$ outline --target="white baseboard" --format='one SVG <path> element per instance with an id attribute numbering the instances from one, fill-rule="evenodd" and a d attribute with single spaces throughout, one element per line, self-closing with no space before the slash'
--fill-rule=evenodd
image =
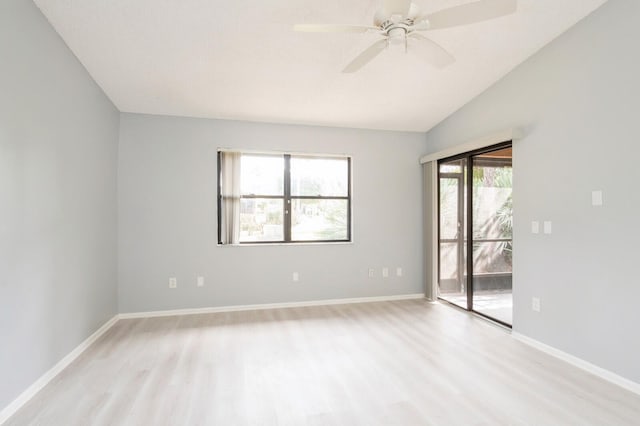
<path id="1" fill-rule="evenodd" d="M 118 321 L 120 316 L 116 315 L 108 321 L 63 358 L 25 390 L 12 402 L 0 411 L 0 425 L 6 421 L 36 394 L 79 356 Z"/>
<path id="2" fill-rule="evenodd" d="M 332 299 L 308 301 L 280 303 L 226 306 L 188 309 L 168 310 L 131 313 L 124 313 L 119 315 L 120 319 L 146 318 L 157 317 L 187 315 L 226 312 L 258 310 L 301 307 L 361 303 L 417 299 L 424 299 L 424 294 L 403 294 L 405 295 L 382 296 L 353 298 L 339 299 Z"/>
<path id="3" fill-rule="evenodd" d="M 516 339 L 524 343 L 550 355 L 562 360 L 594 375 L 621 387 L 636 394 L 640 395 L 640 384 L 625 378 L 603 368 L 599 367 L 584 360 L 521 334 L 513 331 L 512 336 Z"/>

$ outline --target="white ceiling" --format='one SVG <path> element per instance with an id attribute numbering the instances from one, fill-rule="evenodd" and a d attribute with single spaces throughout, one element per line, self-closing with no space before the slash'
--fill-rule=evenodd
<path id="1" fill-rule="evenodd" d="M 34 0 L 42 11 L 96 81 L 121 111 L 142 113 L 393 130 L 426 131 L 479 94 L 532 54 L 607 0 L 520 0 L 517 14 L 470 26 L 425 33 L 449 50 L 458 60 L 455 64 L 442 70 L 432 68 L 410 52 L 386 51 L 356 74 L 342 74 L 341 70 L 350 60 L 376 40 L 377 35 L 297 33 L 290 29 L 295 23 L 334 23 L 370 25 L 381 0 Z M 469 2 L 465 0 L 414 0 L 423 10 L 432 11 Z"/>

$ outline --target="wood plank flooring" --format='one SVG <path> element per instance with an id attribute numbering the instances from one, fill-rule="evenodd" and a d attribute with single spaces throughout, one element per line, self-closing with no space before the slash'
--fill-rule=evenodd
<path id="1" fill-rule="evenodd" d="M 223 313 L 119 321 L 115 326 L 8 421 L 9 425 L 417 425 L 640 425 L 640 397 L 516 341 L 505 330 L 453 308 L 420 300 Z"/>

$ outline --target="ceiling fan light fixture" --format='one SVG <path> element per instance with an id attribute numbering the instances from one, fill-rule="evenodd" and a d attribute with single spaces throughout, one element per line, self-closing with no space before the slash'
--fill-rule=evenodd
<path id="1" fill-rule="evenodd" d="M 405 45 L 406 41 L 407 30 L 401 27 L 397 27 L 389 30 L 388 33 L 388 40 L 391 45 Z"/>

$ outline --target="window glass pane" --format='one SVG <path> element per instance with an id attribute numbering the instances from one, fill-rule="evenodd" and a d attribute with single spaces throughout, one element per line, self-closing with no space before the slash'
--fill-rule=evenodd
<path id="1" fill-rule="evenodd" d="M 458 238 L 461 226 L 461 221 L 459 205 L 459 194 L 461 183 L 461 179 L 451 178 L 444 178 L 440 177 L 440 236 L 441 240 Z"/>
<path id="2" fill-rule="evenodd" d="M 442 286 L 442 282 L 446 280 L 450 280 L 456 283 L 459 281 L 458 267 L 459 265 L 459 246 L 457 242 L 451 243 L 444 243 L 440 242 L 440 274 L 441 288 Z M 458 293 L 460 289 L 453 285 L 453 289 L 440 289 L 445 293 L 453 291 Z"/>
<path id="3" fill-rule="evenodd" d="M 291 196 L 347 196 L 349 180 L 348 177 L 348 159 L 344 158 L 322 158 L 294 157 L 292 156 L 290 161 L 291 173 Z"/>
<path id="4" fill-rule="evenodd" d="M 292 202 L 292 240 L 299 241 L 330 240 L 347 240 L 347 236 L 348 200 L 342 200 L 294 199 Z"/>
<path id="5" fill-rule="evenodd" d="M 279 156 L 257 155 L 243 154 L 241 161 L 241 193 L 244 195 L 284 195 L 284 156 Z"/>
<path id="6" fill-rule="evenodd" d="M 283 199 L 276 199 L 253 198 L 249 199 L 241 199 L 240 212 L 240 242 L 281 241 L 284 239 L 283 226 Z"/>
<path id="7" fill-rule="evenodd" d="M 454 161 L 440 164 L 440 173 L 462 173 L 462 161 L 464 160 L 456 160 Z"/>
<path id="8" fill-rule="evenodd" d="M 474 242 L 474 274 L 511 274 L 512 270 L 512 245 L 511 241 L 502 241 L 492 242 Z M 504 289 L 503 286 L 493 288 Z"/>
<path id="9" fill-rule="evenodd" d="M 477 166 L 474 159 L 473 176 L 473 198 L 474 202 L 473 209 L 473 235 L 475 240 L 492 239 L 512 239 L 512 167 Z"/>

